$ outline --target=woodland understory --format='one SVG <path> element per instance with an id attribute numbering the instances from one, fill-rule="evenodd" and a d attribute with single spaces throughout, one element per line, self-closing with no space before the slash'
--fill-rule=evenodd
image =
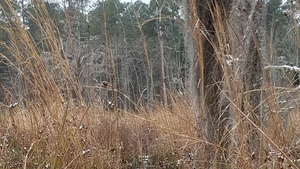
<path id="1" fill-rule="evenodd" d="M 117 0 L 101 0 L 95 1 L 83 0 L 47 1 L 41 0 L 1 0 L 0 6 L 0 168 L 133 168 L 221 168 L 251 169 L 266 168 L 300 168 L 300 83 L 299 48 L 300 44 L 299 27 L 300 2 L 296 0 L 210 0 L 151 0 L 149 4 L 139 1 L 128 3 Z"/>

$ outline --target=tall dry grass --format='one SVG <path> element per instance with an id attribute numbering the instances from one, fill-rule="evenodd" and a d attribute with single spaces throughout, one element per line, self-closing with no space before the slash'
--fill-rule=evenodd
<path id="1" fill-rule="evenodd" d="M 201 158 L 212 160 L 203 165 L 215 168 L 299 168 L 298 157 L 294 155 L 298 148 L 296 141 L 298 138 L 297 124 L 290 119 L 297 119 L 295 115 L 298 110 L 297 92 L 298 88 L 291 88 L 292 85 L 281 87 L 275 86 L 273 81 L 276 77 L 271 76 L 272 70 L 266 70 L 264 66 L 268 64 L 265 50 L 266 46 L 262 46 L 264 34 L 260 27 L 256 24 L 261 22 L 252 19 L 260 20 L 260 18 L 254 18 L 256 13 L 251 13 L 252 9 L 244 9 L 245 14 L 242 14 L 234 19 L 228 20 L 224 16 L 223 6 L 218 6 L 219 1 L 215 1 L 209 10 L 211 12 L 213 29 L 216 30 L 211 35 L 205 32 L 206 22 L 198 19 L 198 12 L 197 1 L 190 1 L 192 18 L 191 28 L 196 45 L 198 59 L 200 67 L 200 78 L 205 80 L 204 68 L 205 64 L 203 42 L 208 40 L 214 49 L 214 54 L 212 60 L 216 59 L 222 70 L 222 81 L 216 81 L 213 85 L 217 86 L 221 89 L 220 96 L 223 100 L 223 105 L 225 109 L 220 109 L 220 118 L 222 113 L 226 113 L 226 108 L 230 115 L 228 119 L 221 119 L 220 123 L 222 127 L 225 127 L 223 134 L 214 145 L 208 145 L 212 148 L 205 151 Z M 205 98 L 210 96 L 205 96 L 205 91 L 208 86 L 204 86 L 204 80 L 199 81 L 200 98 L 202 102 L 199 106 L 202 110 L 199 116 L 201 123 L 201 128 L 205 130 L 209 125 L 205 119 L 211 118 L 206 113 L 210 105 L 205 108 Z M 251 78 L 257 78 L 253 71 L 257 74 L 261 74 L 261 84 L 247 84 Z M 253 62 L 256 56 L 247 57 L 252 51 L 258 49 L 257 55 L 261 58 L 257 62 Z M 248 41 L 252 41 L 256 48 L 251 48 Z M 261 97 L 253 99 L 256 92 Z M 244 21 L 247 25 L 243 27 L 240 22 Z M 199 147 L 206 147 L 208 143 L 204 143 Z M 250 89 L 255 85 L 259 85 L 261 87 Z M 259 65 L 262 72 L 256 69 L 257 65 Z M 221 124 L 223 121 L 228 121 L 227 125 Z M 282 104 L 282 102 L 289 102 L 289 104 Z M 199 140 L 206 140 L 205 136 Z M 286 75 L 281 74 L 281 79 Z M 292 109 L 292 111 L 286 111 L 286 109 Z M 252 72 L 245 69 L 252 69 Z M 219 126 L 212 126 L 217 129 Z M 212 149 L 214 152 L 207 152 Z M 242 34 L 244 30 L 247 34 Z M 259 104 L 254 104 L 259 100 Z M 211 155 L 212 153 L 212 157 L 204 157 Z M 244 20 L 238 17 L 244 17 Z"/>
<path id="2" fill-rule="evenodd" d="M 236 164 L 229 167 L 256 168 L 299 168 L 298 156 L 294 156 L 298 146 L 295 141 L 298 139 L 297 122 L 298 117 L 294 116 L 298 113 L 298 102 L 299 92 L 293 87 L 293 80 L 286 78 L 284 73 L 279 74 L 279 77 L 290 82 L 290 85 L 284 86 L 275 86 L 275 80 L 277 77 L 272 76 L 272 70 L 268 70 L 263 66 L 272 64 L 272 56 L 265 55 L 267 45 L 271 46 L 274 44 L 264 44 L 264 31 L 260 30 L 261 28 L 255 24 L 256 20 L 250 21 L 254 14 L 250 14 L 246 21 L 249 19 L 247 27 L 248 34 L 243 37 L 247 39 L 247 35 L 253 38 L 254 44 L 258 49 L 258 54 L 261 60 L 262 78 L 262 83 L 259 89 L 249 90 L 245 91 L 245 86 L 249 85 L 243 76 L 248 76 L 242 74 L 248 70 L 238 70 L 243 68 L 241 60 L 250 60 L 240 56 L 236 49 L 241 48 L 245 50 L 245 55 L 247 58 L 247 45 L 243 46 L 242 38 L 239 31 L 230 21 L 225 23 L 220 17 L 223 9 L 216 6 L 212 10 L 216 21 L 215 25 L 217 42 L 212 43 L 217 54 L 216 56 L 221 64 L 224 72 L 224 80 L 227 88 L 221 92 L 227 94 L 231 107 L 232 125 L 229 132 L 231 145 L 230 151 L 234 150 L 236 154 L 232 155 L 235 156 L 230 163 Z M 260 104 L 253 106 L 254 101 L 246 97 L 256 92 L 260 94 Z M 253 71 L 257 71 L 255 67 L 260 62 L 245 62 L 244 64 L 253 64 Z M 229 36 L 229 43 L 232 49 L 224 47 L 228 42 L 228 38 L 227 29 L 231 29 Z M 228 69 L 228 54 L 231 58 L 231 65 Z M 247 11 L 249 15 L 252 11 Z M 290 102 L 287 104 L 281 104 L 286 102 Z M 253 56 L 249 59 L 255 59 Z M 270 39 L 269 43 L 273 43 Z M 240 72 L 239 76 L 236 72 Z M 258 31 L 260 34 L 256 35 Z M 245 39 L 244 43 L 247 43 Z M 254 86 L 255 84 L 249 84 Z"/>
<path id="3" fill-rule="evenodd" d="M 0 26 L 8 33 L 10 43 L 0 42 L 6 49 L 9 56 L 2 54 L 0 56 L 7 61 L 9 66 L 17 77 L 11 82 L 12 86 L 8 86 L 5 90 L 5 96 L 0 117 L 0 131 L 1 137 L 0 164 L 1 168 L 136 168 L 159 167 L 193 166 L 191 162 L 195 144 L 199 141 L 195 135 L 194 121 L 187 103 L 183 103 L 178 99 L 173 100 L 179 102 L 173 106 L 172 113 L 161 106 L 154 107 L 151 113 L 141 107 L 139 114 L 118 110 L 113 112 L 107 111 L 101 101 L 90 103 L 82 102 L 80 89 L 82 88 L 65 55 L 62 40 L 57 29 L 51 20 L 42 1 L 36 1 L 34 5 L 34 16 L 28 13 L 25 14 L 32 19 L 39 28 L 41 41 L 35 42 L 23 24 L 11 1 L 5 0 L 7 7 L 3 13 L 7 18 L 6 24 Z M 43 50 L 48 51 L 47 64 L 43 56 Z M 74 97 L 80 102 L 73 102 Z M 66 25 L 70 29 L 70 24 Z"/>
<path id="4" fill-rule="evenodd" d="M 241 104 L 243 97 L 243 81 L 229 79 L 236 72 L 228 67 L 225 59 L 229 52 L 227 48 L 219 48 L 227 45 L 227 37 L 224 33 L 223 21 L 217 15 L 215 27 L 222 31 L 216 34 L 217 42 L 212 45 L 221 54 L 217 56 L 224 72 L 224 80 L 227 85 L 226 95 L 232 108 L 231 118 L 235 123 L 226 127 L 227 133 L 220 138 L 220 143 L 209 143 L 204 139 L 198 137 L 198 130 L 190 101 L 186 96 L 179 97 L 170 93 L 172 108 L 166 108 L 158 104 L 152 108 L 151 112 L 143 107 L 139 107 L 140 112 L 136 113 L 119 110 L 112 112 L 106 110 L 99 100 L 88 104 L 81 99 L 81 85 L 72 71 L 70 65 L 64 55 L 62 41 L 58 32 L 48 15 L 45 7 L 41 1 L 37 1 L 34 8 L 36 15 L 31 17 L 39 27 L 43 37 L 39 45 L 43 47 L 39 49 L 33 39 L 24 26 L 9 0 L 5 0 L 8 7 L 4 14 L 9 17 L 5 25 L 0 25 L 9 35 L 10 43 L 1 42 L 1 45 L 5 46 L 10 56 L 0 54 L 7 62 L 16 75 L 16 81 L 11 81 L 13 85 L 5 89 L 5 98 L 0 116 L 0 168 L 190 168 L 201 167 L 204 162 L 199 156 L 203 144 L 210 144 L 216 150 L 212 163 L 215 168 L 221 163 L 222 168 L 281 168 L 297 168 L 299 164 L 299 118 L 297 97 L 300 95 L 298 89 L 290 88 L 276 88 L 270 79 L 261 90 L 264 95 L 261 105 L 263 109 L 267 114 L 265 121 L 258 124 L 250 119 L 241 108 Z M 261 145 L 257 151 L 260 156 L 253 156 L 248 147 L 250 144 L 252 131 L 257 131 L 261 137 Z M 295 108 L 283 120 L 281 113 L 282 108 L 289 108 L 278 101 L 289 98 Z M 50 54 L 48 58 L 55 69 L 48 68 L 41 56 L 41 51 L 46 48 Z M 225 149 L 221 145 L 221 141 L 230 139 L 230 145 Z M 81 103 L 75 103 L 71 100 L 75 96 Z M 201 50 L 201 39 L 197 42 Z M 219 152 L 223 152 L 224 156 L 220 156 Z M 287 119 L 286 126 L 282 126 Z M 144 40 L 145 51 L 147 47 Z"/>

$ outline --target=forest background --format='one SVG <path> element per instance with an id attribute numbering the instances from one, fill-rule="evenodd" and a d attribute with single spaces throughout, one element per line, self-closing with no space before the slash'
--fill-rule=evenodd
<path id="1" fill-rule="evenodd" d="M 1 100 L 0 131 L 1 140 L 0 149 L 0 167 L 9 168 L 157 168 L 187 168 L 212 166 L 216 168 L 225 168 L 290 167 L 299 168 L 299 146 L 298 105 L 299 71 L 299 2 L 295 1 L 268 0 L 263 8 L 266 13 L 264 34 L 266 55 L 262 69 L 270 72 L 270 83 L 264 82 L 269 87 L 257 89 L 261 93 L 259 103 L 252 108 L 255 113 L 257 109 L 263 114 L 258 121 L 251 120 L 246 115 L 248 102 L 244 101 L 240 106 L 236 103 L 257 88 L 237 92 L 235 97 L 228 95 L 228 102 L 225 107 L 220 108 L 220 112 L 231 111 L 237 107 L 241 116 L 232 113 L 230 117 L 220 118 L 216 126 L 222 125 L 222 135 L 213 135 L 216 139 L 210 140 L 198 123 L 197 108 L 198 94 L 191 89 L 194 82 L 193 63 L 191 56 L 191 44 L 188 38 L 189 31 L 194 30 L 197 24 L 188 24 L 192 15 L 188 12 L 185 1 L 169 0 L 151 0 L 148 4 L 138 1 L 132 3 L 115 0 L 105 0 L 92 2 L 88 0 L 42 1 L 38 0 L 5 0 L 0 2 L 0 53 L 1 57 L 0 68 Z M 223 61 L 224 65 L 222 73 L 229 73 L 230 77 L 235 75 L 231 68 L 241 58 L 226 54 Z M 252 131 L 257 131 L 261 137 L 258 145 L 252 146 Z M 213 147 L 213 153 L 205 158 L 201 153 L 205 146 Z M 246 82 L 238 83 L 233 80 L 232 86 L 247 86 Z M 228 49 L 236 47 L 224 41 L 223 47 Z M 247 13 L 247 8 L 237 7 L 237 11 Z M 231 90 L 222 87 L 221 95 Z M 228 119 L 235 122 L 223 124 Z M 218 13 L 217 7 L 210 12 Z"/>

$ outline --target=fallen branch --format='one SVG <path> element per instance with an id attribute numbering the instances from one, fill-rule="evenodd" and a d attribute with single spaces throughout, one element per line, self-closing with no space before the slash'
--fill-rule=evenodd
<path id="1" fill-rule="evenodd" d="M 291 66 L 287 65 L 277 66 L 272 65 L 270 66 L 265 66 L 264 69 L 267 70 L 275 69 L 279 70 L 277 69 L 282 70 L 288 70 L 296 72 L 300 72 L 300 68 L 296 66 Z"/>

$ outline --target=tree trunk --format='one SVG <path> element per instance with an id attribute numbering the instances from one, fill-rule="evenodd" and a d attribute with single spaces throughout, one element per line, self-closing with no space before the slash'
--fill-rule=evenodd
<path id="1" fill-rule="evenodd" d="M 264 32 L 265 26 L 265 2 L 262 0 L 251 1 L 229 0 L 228 1 L 214 0 L 210 1 L 202 0 L 187 0 L 187 21 L 190 28 L 186 35 L 186 43 L 191 64 L 190 76 L 191 82 L 191 93 L 193 97 L 193 106 L 199 132 L 199 137 L 205 142 L 213 143 L 204 145 L 201 152 L 203 161 L 207 161 L 203 164 L 205 168 L 210 167 L 209 161 L 213 160 L 212 155 L 216 160 L 221 156 L 218 152 L 217 148 L 210 146 L 215 145 L 227 146 L 226 141 L 226 137 L 224 143 L 224 133 L 228 124 L 224 123 L 229 116 L 228 104 L 230 96 L 226 96 L 226 90 L 235 88 L 229 78 L 234 78 L 235 74 L 228 74 L 226 66 L 226 57 L 230 57 L 230 55 L 236 55 L 232 58 L 238 58 L 244 62 L 239 68 L 237 73 L 241 75 L 241 84 L 245 87 L 241 88 L 243 99 L 240 110 L 247 111 L 253 115 L 252 117 L 259 117 L 261 112 L 259 108 L 261 97 L 261 91 L 258 90 L 261 88 L 263 74 L 262 73 L 262 65 L 265 52 Z M 257 150 L 257 142 L 252 144 L 251 140 L 259 140 L 259 134 L 255 131 L 250 138 L 249 135 L 250 147 Z M 226 49 L 228 43 L 232 43 L 233 49 Z M 242 12 L 244 17 L 243 22 L 239 23 L 241 16 Z M 237 96 L 232 96 L 231 101 L 237 98 Z M 238 13 L 234 10 L 240 9 Z M 228 19 L 227 16 L 233 17 Z M 233 19 L 239 17 L 237 20 Z"/>
<path id="2" fill-rule="evenodd" d="M 242 75 L 244 82 L 244 90 L 245 94 L 244 107 L 245 108 L 244 113 L 250 115 L 251 119 L 257 126 L 262 127 L 261 122 L 262 122 L 261 101 L 262 93 L 261 89 L 263 82 L 263 63 L 266 53 L 265 46 L 266 48 L 265 37 L 265 22 L 266 14 L 265 10 L 266 8 L 264 0 L 259 0 L 255 1 L 248 1 L 251 2 L 251 9 L 249 16 L 248 27 L 246 30 L 247 35 L 245 41 L 245 55 L 246 57 L 244 63 L 244 71 Z M 248 141 L 251 155 L 252 159 L 254 155 L 256 159 L 259 155 L 261 145 L 260 134 L 257 130 L 250 129 L 251 134 Z M 254 128 L 252 126 L 248 128 Z"/>
<path id="3" fill-rule="evenodd" d="M 157 11 L 158 15 L 158 38 L 160 49 L 161 68 L 161 81 L 162 87 L 161 91 L 162 95 L 162 101 L 164 106 L 167 106 L 168 102 L 167 97 L 166 84 L 165 67 L 164 47 L 163 34 L 162 25 L 161 27 L 162 17 L 162 11 L 163 5 L 164 5 L 162 0 L 159 0 L 158 3 Z"/>
<path id="4" fill-rule="evenodd" d="M 219 130 L 220 124 L 228 113 L 224 112 L 222 113 L 220 109 L 220 94 L 222 86 L 223 71 L 215 50 L 213 44 L 218 44 L 216 34 L 216 29 L 218 24 L 215 18 L 220 17 L 226 21 L 227 11 L 230 11 L 231 1 L 227 1 L 225 5 L 222 1 L 190 0 L 187 6 L 187 15 L 191 16 L 187 24 L 192 26 L 186 36 L 186 42 L 188 50 L 188 55 L 190 56 L 191 68 L 190 72 L 191 76 L 191 93 L 194 97 L 193 103 L 195 116 L 199 132 L 199 137 L 205 142 L 213 143 L 204 145 L 201 159 L 205 161 L 203 165 L 204 169 L 210 167 L 209 163 L 213 158 L 214 152 L 216 152 L 216 148 L 211 146 L 212 144 L 216 145 L 220 143 L 223 133 L 220 133 L 224 130 Z M 214 13 L 214 10 L 218 10 L 219 13 Z M 221 16 L 217 16 L 217 14 L 221 14 Z"/>

